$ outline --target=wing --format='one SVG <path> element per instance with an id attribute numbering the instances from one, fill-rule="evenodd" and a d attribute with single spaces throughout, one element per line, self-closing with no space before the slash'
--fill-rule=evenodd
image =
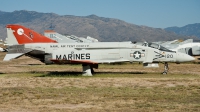
<path id="1" fill-rule="evenodd" d="M 78 64 L 90 64 L 88 65 L 92 64 L 91 65 L 95 64 L 104 63 L 111 63 L 122 62 L 126 62 L 130 60 L 61 60 L 51 59 L 51 61 L 57 64 L 73 64 L 71 63 Z"/>
<path id="2" fill-rule="evenodd" d="M 59 60 L 51 59 L 51 61 L 57 64 L 97 64 L 99 63 L 95 62 L 88 60 Z"/>

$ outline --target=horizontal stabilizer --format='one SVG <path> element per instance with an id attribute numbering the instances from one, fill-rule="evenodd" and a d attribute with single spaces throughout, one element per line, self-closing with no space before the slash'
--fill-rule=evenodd
<path id="1" fill-rule="evenodd" d="M 24 54 L 25 53 L 16 53 L 12 54 L 6 54 L 6 55 L 3 60 L 4 61 L 9 61 L 9 60 L 18 58 Z"/>
<path id="2" fill-rule="evenodd" d="M 24 48 L 24 45 L 11 45 L 13 46 L 9 46 L 8 51 L 6 55 L 3 60 L 4 61 L 9 61 L 9 60 L 18 58 L 29 52 L 34 51 L 32 49 Z"/>

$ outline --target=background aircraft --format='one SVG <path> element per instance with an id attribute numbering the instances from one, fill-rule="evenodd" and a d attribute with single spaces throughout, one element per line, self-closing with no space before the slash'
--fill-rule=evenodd
<path id="1" fill-rule="evenodd" d="M 200 54 L 200 43 L 198 42 L 193 42 L 193 39 L 188 39 L 186 40 L 181 42 L 177 40 L 164 42 L 163 43 L 155 42 L 153 43 L 157 43 L 165 47 L 166 48 L 167 48 L 173 51 L 177 51 L 180 52 L 185 53 L 192 56 L 199 56 Z"/>
<path id="2" fill-rule="evenodd" d="M 85 37 L 87 38 L 82 37 L 78 37 L 74 35 L 65 36 L 58 33 L 54 31 L 50 30 L 46 30 L 44 33 L 44 37 L 45 36 L 57 41 L 59 43 L 68 43 L 75 42 L 82 43 L 83 41 L 83 43 L 98 42 L 98 40 L 89 36 Z"/>
<path id="3" fill-rule="evenodd" d="M 47 64 L 54 64 L 52 63 L 61 64 L 71 64 L 75 63 L 82 64 L 83 68 L 83 74 L 91 76 L 94 68 L 98 68 L 98 64 L 103 63 L 129 62 L 142 62 L 144 66 L 149 67 L 153 67 L 156 65 L 152 62 L 165 62 L 165 69 L 164 74 L 167 74 L 168 66 L 167 62 L 183 62 L 190 61 L 194 60 L 194 58 L 186 54 L 181 53 L 177 52 L 171 51 L 157 44 L 150 44 L 147 46 L 143 46 L 135 44 L 131 42 L 108 42 L 86 43 L 57 43 L 51 39 L 45 39 L 45 36 L 41 36 L 44 41 L 49 40 L 45 43 L 38 43 L 43 40 L 38 40 L 38 34 L 32 30 L 27 30 L 23 27 L 13 27 L 9 24 L 8 34 L 10 35 L 7 37 L 14 41 L 13 43 L 25 42 L 23 43 L 29 42 L 27 44 L 15 45 L 10 46 L 8 52 L 3 60 L 5 61 L 20 57 L 20 56 L 25 55 L 39 60 Z M 32 35 L 27 35 L 31 33 Z M 11 39 L 14 37 L 16 39 Z M 34 41 L 37 40 L 37 42 Z"/>

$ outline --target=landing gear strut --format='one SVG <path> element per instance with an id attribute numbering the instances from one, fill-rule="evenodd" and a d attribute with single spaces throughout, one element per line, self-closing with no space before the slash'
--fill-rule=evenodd
<path id="1" fill-rule="evenodd" d="M 166 61 L 164 64 L 164 72 L 161 74 L 167 74 L 168 70 L 169 70 L 168 63 Z"/>

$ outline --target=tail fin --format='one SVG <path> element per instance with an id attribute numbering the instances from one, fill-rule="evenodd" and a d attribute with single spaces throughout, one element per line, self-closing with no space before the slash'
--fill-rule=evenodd
<path id="1" fill-rule="evenodd" d="M 12 24 L 14 25 L 7 25 L 7 32 L 8 40 L 8 44 L 18 44 L 33 43 L 57 43 L 56 41 L 42 35 L 30 29 L 20 25 L 16 25 Z"/>

